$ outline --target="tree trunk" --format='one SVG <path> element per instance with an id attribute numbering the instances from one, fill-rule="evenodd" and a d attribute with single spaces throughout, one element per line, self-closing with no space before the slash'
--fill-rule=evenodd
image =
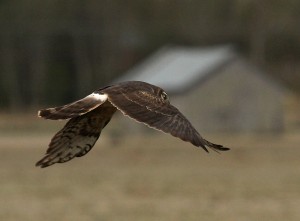
<path id="1" fill-rule="evenodd" d="M 22 105 L 22 97 L 20 92 L 20 88 L 17 70 L 16 56 L 17 56 L 15 49 L 14 40 L 10 34 L 4 34 L 3 33 L 1 43 L 2 41 L 2 50 L 1 57 L 3 69 L 2 78 L 1 77 L 2 84 L 5 89 L 6 93 L 7 91 L 8 106 L 11 111 L 16 111 L 20 109 Z"/>
<path id="2" fill-rule="evenodd" d="M 73 38 L 75 65 L 76 70 L 75 72 L 77 85 L 76 88 L 77 89 L 76 94 L 75 92 L 76 97 L 80 97 L 90 92 L 94 89 L 92 86 L 92 72 L 91 63 L 88 56 L 88 50 L 87 46 L 86 41 L 82 35 L 78 35 L 77 33 L 73 34 Z"/>
<path id="3" fill-rule="evenodd" d="M 268 27 L 266 7 L 265 3 L 260 1 L 256 1 L 254 2 L 253 3 L 253 9 L 251 18 L 250 31 L 250 55 L 253 61 L 254 61 L 259 65 L 263 66 L 265 62 L 265 56 L 266 50 L 265 46 L 267 37 Z"/>
<path id="4" fill-rule="evenodd" d="M 36 37 L 32 36 L 31 48 L 32 54 L 30 61 L 31 81 L 30 98 L 31 104 L 34 108 L 35 107 L 40 104 L 43 97 L 45 97 L 44 95 L 46 80 L 47 60 L 48 62 L 47 55 L 48 55 L 47 44 L 45 37 L 41 37 L 41 36 Z"/>

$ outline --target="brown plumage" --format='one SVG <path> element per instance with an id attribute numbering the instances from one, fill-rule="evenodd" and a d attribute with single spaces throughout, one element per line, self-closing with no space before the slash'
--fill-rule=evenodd
<path id="1" fill-rule="evenodd" d="M 102 130 L 108 123 L 117 109 L 121 111 L 124 115 L 155 129 L 168 133 L 185 141 L 189 142 L 198 147 L 201 147 L 208 152 L 207 147 L 217 151 L 225 151 L 230 149 L 221 145 L 212 143 L 204 139 L 178 109 L 170 104 L 167 94 L 161 88 L 144 82 L 136 81 L 129 81 L 101 88 L 90 95 L 82 99 L 60 107 L 46 109 L 38 111 L 38 116 L 43 118 L 56 120 L 61 119 L 70 119 L 67 123 L 52 139 L 50 143 L 45 157 L 38 161 L 36 166 L 46 167 L 56 163 L 62 163 L 70 160 L 76 157 L 81 157 L 90 151 L 99 137 Z"/>

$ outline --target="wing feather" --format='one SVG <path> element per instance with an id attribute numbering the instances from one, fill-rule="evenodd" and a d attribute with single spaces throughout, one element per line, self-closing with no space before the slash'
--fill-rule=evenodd
<path id="1" fill-rule="evenodd" d="M 206 147 L 209 147 L 215 150 L 219 150 L 221 151 L 228 150 L 228 148 L 215 144 L 209 142 L 201 137 L 201 136 L 197 131 L 182 113 L 176 108 L 169 103 L 164 103 L 157 100 L 150 100 L 145 97 L 143 97 L 141 93 L 136 92 L 131 94 L 123 92 L 118 91 L 118 94 L 108 92 L 108 100 L 116 107 L 125 115 L 139 122 L 146 124 L 148 126 L 172 135 L 181 139 L 189 142 L 196 146 L 201 147 L 206 151 L 208 151 Z"/>
<path id="2" fill-rule="evenodd" d="M 46 154 L 41 160 L 36 163 L 36 166 L 47 167 L 55 163 L 63 163 L 68 161 L 76 157 L 80 157 L 85 155 L 91 150 L 95 143 L 98 139 L 102 130 L 107 124 L 116 110 L 109 102 L 107 105 L 101 106 L 81 116 L 75 117 L 69 120 L 66 124 L 52 139 L 46 152 Z"/>

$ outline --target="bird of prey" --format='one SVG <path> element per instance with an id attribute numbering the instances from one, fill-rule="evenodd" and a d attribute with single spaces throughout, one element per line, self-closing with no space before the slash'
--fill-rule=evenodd
<path id="1" fill-rule="evenodd" d="M 172 135 L 203 149 L 208 152 L 207 147 L 217 151 L 225 151 L 230 149 L 226 147 L 209 142 L 202 137 L 182 113 L 175 107 L 170 104 L 168 97 L 165 91 L 158 87 L 141 81 L 128 81 L 107 86 L 99 89 L 82 99 L 66 105 L 58 107 L 43 109 L 38 112 L 38 116 L 47 119 L 57 120 L 66 119 L 70 119 L 63 128 L 55 134 L 50 143 L 45 156 L 35 164 L 43 168 L 56 163 L 64 163 L 76 157 L 80 157 L 88 153 L 92 148 L 99 137 L 102 130 L 109 122 L 114 113 L 119 110 L 125 115 L 152 128 Z"/>

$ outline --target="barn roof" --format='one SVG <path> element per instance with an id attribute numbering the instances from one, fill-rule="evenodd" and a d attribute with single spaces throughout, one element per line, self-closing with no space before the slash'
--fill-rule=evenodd
<path id="1" fill-rule="evenodd" d="M 198 48 L 196 47 L 166 46 L 159 50 L 140 64 L 131 69 L 115 81 L 116 82 L 135 80 L 144 81 L 161 87 L 171 93 L 179 93 L 188 89 L 200 81 L 204 79 L 209 75 L 225 64 L 231 61 L 235 56 L 235 50 L 230 46 L 224 46 L 204 47 Z"/>

